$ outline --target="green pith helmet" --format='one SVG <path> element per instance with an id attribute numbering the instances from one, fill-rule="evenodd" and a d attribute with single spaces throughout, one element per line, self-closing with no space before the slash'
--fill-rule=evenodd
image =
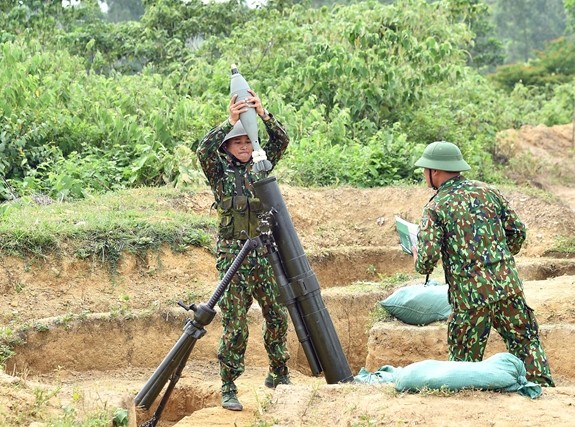
<path id="1" fill-rule="evenodd" d="M 247 131 L 245 129 L 242 124 L 240 120 L 238 120 L 235 124 L 231 131 L 227 134 L 222 142 L 222 144 L 231 139 L 238 136 L 248 135 Z"/>
<path id="2" fill-rule="evenodd" d="M 458 172 L 470 170 L 471 168 L 468 163 L 464 160 L 461 152 L 455 144 L 444 141 L 438 141 L 430 144 L 426 147 L 421 157 L 415 162 L 415 166 L 430 169 L 452 172 Z"/>

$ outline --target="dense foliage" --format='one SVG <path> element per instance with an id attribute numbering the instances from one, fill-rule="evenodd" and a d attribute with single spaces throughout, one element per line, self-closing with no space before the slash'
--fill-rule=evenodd
<path id="1" fill-rule="evenodd" d="M 63 199 L 128 187 L 170 184 L 177 186 L 204 181 L 193 152 L 198 142 L 209 129 L 225 119 L 229 93 L 230 64 L 235 62 L 266 105 L 287 127 L 292 140 L 287 156 L 276 173 L 286 181 L 301 185 L 331 185 L 378 186 L 421 180 L 412 164 L 427 143 L 441 138 L 458 143 L 473 168 L 472 177 L 495 181 L 498 176 L 492 157 L 496 132 L 519 123 L 544 121 L 556 123 L 569 121 L 573 96 L 568 87 L 574 76 L 567 62 L 559 79 L 558 59 L 573 49 L 567 41 L 539 57 L 536 74 L 545 82 L 545 91 L 532 89 L 523 78 L 514 80 L 505 69 L 498 70 L 496 81 L 508 83 L 511 93 L 499 89 L 481 74 L 479 56 L 468 56 L 479 44 L 477 34 L 490 35 L 485 22 L 485 9 L 476 1 L 448 1 L 402 0 L 391 3 L 370 1 L 316 8 L 290 1 L 275 1 L 254 10 L 237 0 L 224 4 L 174 0 L 143 1 L 143 15 L 139 21 L 105 20 L 95 0 L 83 1 L 80 7 L 63 8 L 60 1 L 4 1 L 0 7 L 0 84 L 4 90 L 0 102 L 0 200 L 40 193 Z M 132 1 L 133 14 L 142 13 Z"/>
<path id="2" fill-rule="evenodd" d="M 489 79 L 513 95 L 514 103 L 521 111 L 521 116 L 524 122 L 541 122 L 547 125 L 553 125 L 567 123 L 572 120 L 575 95 L 575 40 L 573 36 L 559 38 L 550 43 L 545 51 L 537 52 L 537 58 L 526 63 L 506 65 L 498 68 L 496 72 Z"/>

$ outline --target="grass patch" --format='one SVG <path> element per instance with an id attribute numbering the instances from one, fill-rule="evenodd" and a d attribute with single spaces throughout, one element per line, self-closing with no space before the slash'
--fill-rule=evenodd
<path id="1" fill-rule="evenodd" d="M 2 326 L 0 329 L 0 366 L 3 366 L 6 361 L 11 357 L 15 355 L 14 351 L 14 347 L 25 342 L 22 334 L 15 329 L 7 326 Z"/>
<path id="2" fill-rule="evenodd" d="M 391 276 L 380 277 L 381 282 L 384 287 L 388 288 L 399 285 L 405 285 L 410 282 L 422 276 L 418 274 L 397 273 Z"/>
<path id="3" fill-rule="evenodd" d="M 387 321 L 391 321 L 394 319 L 392 315 L 381 304 L 377 303 L 374 307 L 369 313 L 369 321 L 366 329 L 368 333 L 374 325 L 379 322 Z"/>
<path id="4" fill-rule="evenodd" d="M 15 378 L 14 382 L 2 384 L 0 390 L 4 396 L 18 396 L 18 399 L 11 399 L 11 406 L 9 411 L 0 413 L 0 425 L 16 427 L 34 425 L 66 427 L 107 427 L 111 426 L 124 427 L 128 425 L 128 412 L 126 408 L 112 408 L 102 407 L 86 410 L 85 399 L 81 393 L 74 393 L 71 403 L 62 406 L 56 405 L 62 394 L 61 387 L 30 386 L 25 380 Z"/>
<path id="5" fill-rule="evenodd" d="M 546 252 L 556 253 L 569 255 L 570 254 L 575 254 L 575 237 L 571 236 L 567 237 L 566 236 L 562 236 L 555 239 L 554 246 L 547 251 Z"/>
<path id="6" fill-rule="evenodd" d="M 404 285 L 421 277 L 421 275 L 413 274 L 397 273 L 391 276 L 379 276 L 380 281 L 359 281 L 344 287 L 338 288 L 338 292 L 348 294 L 366 293 L 376 291 L 391 291 L 399 285 Z"/>
<path id="7" fill-rule="evenodd" d="M 176 252 L 182 252 L 191 246 L 210 247 L 215 233 L 215 219 L 207 214 L 199 215 L 186 208 L 182 201 L 189 194 L 172 188 L 165 187 L 126 190 L 95 196 L 85 200 L 38 205 L 31 200 L 21 199 L 9 203 L 9 209 L 5 209 L 0 227 L 0 254 L 22 256 L 44 257 L 50 254 L 72 256 L 106 264 L 110 270 L 115 271 L 122 253 L 143 254 L 150 250 L 157 250 L 163 245 L 167 245 Z"/>
<path id="8" fill-rule="evenodd" d="M 510 184 L 506 183 L 498 184 L 497 187 L 506 197 L 510 197 L 514 193 L 520 192 L 523 197 L 527 196 L 541 201 L 547 204 L 561 204 L 561 199 L 555 194 L 542 188 L 540 188 L 530 182 L 519 184 Z"/>

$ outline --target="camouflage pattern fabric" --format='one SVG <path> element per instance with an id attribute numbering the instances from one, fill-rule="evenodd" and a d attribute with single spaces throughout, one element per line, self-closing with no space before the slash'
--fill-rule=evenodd
<path id="1" fill-rule="evenodd" d="M 264 342 L 270 364 L 270 371 L 279 375 L 287 374 L 286 362 L 289 358 L 286 341 L 288 324 L 287 311 L 278 301 L 279 291 L 274 279 L 272 270 L 263 248 L 259 248 L 248 255 L 217 305 L 221 308 L 223 330 L 218 355 L 223 386 L 222 391 L 235 391 L 234 380 L 245 371 L 244 358 L 248 337 L 247 311 L 255 298 L 261 308 L 265 321 L 263 328 Z M 220 148 L 225 136 L 233 127 L 227 119 L 220 125 L 210 130 L 198 146 L 197 155 L 214 195 L 216 205 L 226 198 L 239 195 L 254 198 L 252 183 L 266 177 L 268 172 L 257 172 L 252 171 L 253 161 L 243 164 L 230 156 Z M 270 119 L 264 122 L 269 139 L 262 147 L 269 161 L 275 166 L 288 146 L 289 139 L 282 125 L 270 113 Z M 217 255 L 216 265 L 221 279 L 243 246 L 243 240 L 227 239 L 218 234 L 216 251 Z M 242 178 L 242 185 L 238 192 L 237 183 L 238 172 Z"/>
<path id="2" fill-rule="evenodd" d="M 279 293 L 274 278 L 272 269 L 262 250 L 258 248 L 246 258 L 233 278 L 228 288 L 218 303 L 222 313 L 223 335 L 219 345 L 218 357 L 220 364 L 220 373 L 223 384 L 230 384 L 243 373 L 245 368 L 244 359 L 249 334 L 248 327 L 248 312 L 254 298 L 261 307 L 264 320 L 263 329 L 264 345 L 268 355 L 270 372 L 280 375 L 287 375 L 286 364 L 289 358 L 286 345 L 286 341 L 288 326 L 288 318 L 286 308 L 279 303 Z M 221 279 L 236 257 L 231 253 L 219 253 L 217 261 L 217 266 Z"/>
<path id="3" fill-rule="evenodd" d="M 481 360 L 491 326 L 495 327 L 505 341 L 508 351 L 524 361 L 530 379 L 548 385 L 553 385 L 547 359 L 539 341 L 538 326 L 531 309 L 526 305 L 522 287 L 513 256 L 518 253 L 526 237 L 526 227 L 498 190 L 482 182 L 467 180 L 461 174 L 441 184 L 435 195 L 424 208 L 418 235 L 416 269 L 420 274 L 430 274 L 441 258 L 446 281 L 449 286 L 448 296 L 454 312 L 449 321 L 449 338 L 450 354 L 453 360 Z"/>
<path id="4" fill-rule="evenodd" d="M 528 380 L 543 385 L 554 386 L 546 356 L 539 339 L 539 328 L 532 309 L 526 305 L 524 297 L 520 296 L 499 301 L 495 303 L 472 310 L 467 310 L 452 312 L 448 324 L 449 360 L 458 361 L 483 361 L 484 352 L 492 325 L 496 329 L 505 342 L 509 352 L 523 361 L 525 365 Z"/>

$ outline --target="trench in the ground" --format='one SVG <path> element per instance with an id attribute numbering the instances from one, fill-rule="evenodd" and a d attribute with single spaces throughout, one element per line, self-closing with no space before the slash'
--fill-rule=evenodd
<path id="1" fill-rule="evenodd" d="M 61 319 L 40 319 L 34 322 L 43 328 L 29 328 L 21 334 L 25 344 L 15 347 L 15 356 L 8 360 L 5 372 L 45 375 L 64 369 L 76 372 L 93 371 L 103 372 L 137 367 L 154 371 L 185 334 L 182 328 L 189 314 L 178 307 L 162 313 L 135 313 L 122 319 L 110 313 L 92 314 L 66 322 Z M 372 371 L 383 365 L 403 366 L 424 359 L 445 359 L 445 324 L 437 324 L 421 327 L 403 325 L 396 322 L 383 322 L 373 325 L 372 312 L 376 304 L 391 293 L 391 289 L 363 288 L 361 292 L 349 291 L 347 285 L 354 280 L 369 279 L 365 274 L 379 267 L 364 260 L 370 258 L 363 251 L 359 256 L 352 253 L 334 254 L 313 262 L 313 270 L 319 279 L 323 289 L 319 295 L 337 334 L 337 338 L 351 370 L 355 375 L 363 366 Z M 171 397 L 172 402 L 164 410 L 163 418 L 171 425 L 181 418 L 207 406 L 216 406 L 219 402 L 218 389 L 186 383 L 185 387 L 176 387 Z M 519 268 L 524 280 L 543 280 L 561 275 L 575 275 L 574 260 L 538 259 L 519 263 Z M 267 367 L 267 359 L 259 328 L 262 322 L 260 310 L 255 305 L 250 311 L 250 338 L 246 356 L 246 365 Z M 189 360 L 215 360 L 221 327 L 218 313 L 212 322 L 205 326 L 208 333 L 197 339 Z M 548 341 L 549 352 L 565 353 L 566 348 L 562 343 L 574 341 L 575 329 L 570 325 L 553 325 L 541 329 L 543 339 Z M 306 375 L 311 375 L 309 364 L 291 322 L 287 345 L 291 355 L 290 368 Z M 389 274 L 406 271 L 405 260 L 384 262 Z M 560 373 L 564 378 L 575 379 L 575 367 L 568 365 Z M 491 351 L 503 351 L 501 342 L 495 339 Z M 154 409 L 163 393 L 158 392 L 158 398 L 150 407 Z"/>

